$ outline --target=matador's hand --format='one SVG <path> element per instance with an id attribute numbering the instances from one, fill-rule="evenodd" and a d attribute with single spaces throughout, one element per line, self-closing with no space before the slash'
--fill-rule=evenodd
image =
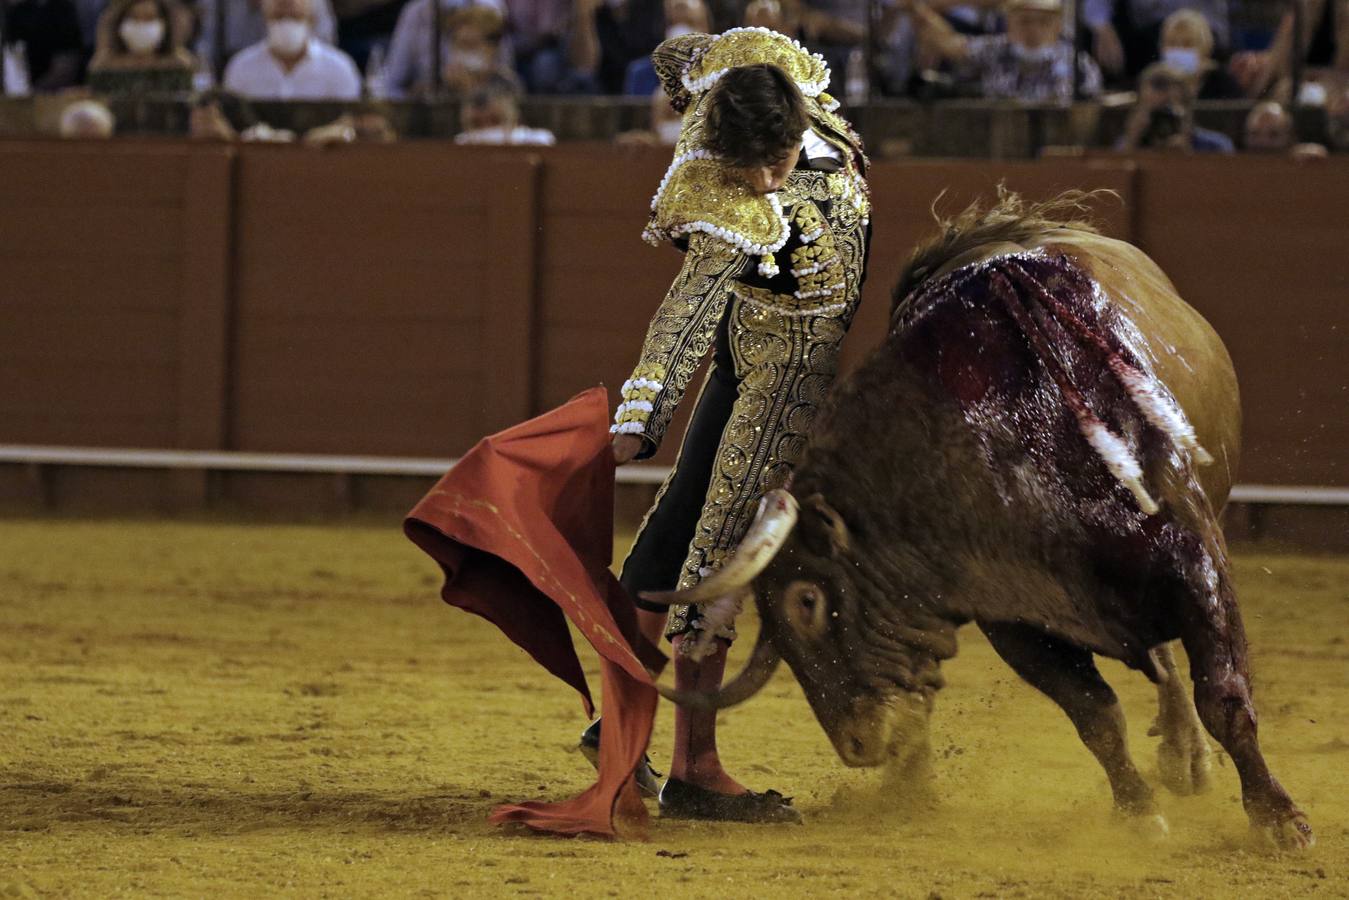
<path id="1" fill-rule="evenodd" d="M 622 465 L 634 459 L 642 447 L 642 437 L 631 434 L 619 434 L 614 436 L 612 443 L 612 447 L 615 460 L 618 465 Z"/>

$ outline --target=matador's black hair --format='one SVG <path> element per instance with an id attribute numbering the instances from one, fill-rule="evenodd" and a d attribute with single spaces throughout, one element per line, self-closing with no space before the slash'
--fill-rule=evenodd
<path id="1" fill-rule="evenodd" d="M 711 88 L 707 118 L 707 146 L 731 165 L 746 167 L 771 165 L 780 161 L 801 141 L 803 133 L 809 125 L 809 116 L 804 98 L 794 81 L 779 67 L 769 64 L 757 64 L 732 68 Z"/>

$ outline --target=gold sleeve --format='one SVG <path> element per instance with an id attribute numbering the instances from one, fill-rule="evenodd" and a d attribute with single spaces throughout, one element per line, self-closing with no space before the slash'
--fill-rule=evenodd
<path id="1" fill-rule="evenodd" d="M 723 241 L 699 232 L 691 234 L 684 264 L 650 324 L 637 365 L 621 391 L 622 401 L 616 412 L 612 433 L 641 435 L 645 444 L 637 458 L 646 458 L 654 454 L 693 375 L 711 347 L 717 327 L 726 306 L 730 282 L 740 274 L 748 258 Z"/>

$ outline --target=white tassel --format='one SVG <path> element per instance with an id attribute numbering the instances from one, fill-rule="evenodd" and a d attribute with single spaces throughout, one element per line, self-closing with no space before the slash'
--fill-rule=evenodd
<path id="1" fill-rule="evenodd" d="M 1111 432 L 1098 420 L 1081 421 L 1083 434 L 1089 443 L 1105 463 L 1110 471 L 1133 495 L 1144 513 L 1150 515 L 1157 513 L 1160 507 L 1149 494 L 1142 482 L 1142 471 L 1140 465 L 1123 441 Z"/>
<path id="2" fill-rule="evenodd" d="M 743 593 L 732 596 L 725 596 L 705 605 L 701 609 L 701 616 L 697 623 L 697 634 L 692 644 L 686 646 L 685 653 L 698 663 L 715 650 L 715 643 L 718 633 L 732 625 L 742 610 Z"/>
<path id="3" fill-rule="evenodd" d="M 1113 366 L 1118 378 L 1134 402 L 1149 422 L 1168 436 L 1178 447 L 1190 451 L 1199 465 L 1207 465 L 1213 462 L 1213 457 L 1199 444 L 1195 431 L 1182 410 L 1160 390 L 1156 381 L 1134 368 L 1120 364 Z"/>

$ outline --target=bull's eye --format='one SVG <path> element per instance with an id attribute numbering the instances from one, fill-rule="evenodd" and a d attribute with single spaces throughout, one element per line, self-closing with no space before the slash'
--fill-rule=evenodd
<path id="1" fill-rule="evenodd" d="M 805 581 L 795 581 L 788 586 L 784 595 L 787 620 L 794 630 L 806 636 L 820 636 L 826 629 L 829 617 L 829 603 L 823 589 L 816 583 Z"/>

